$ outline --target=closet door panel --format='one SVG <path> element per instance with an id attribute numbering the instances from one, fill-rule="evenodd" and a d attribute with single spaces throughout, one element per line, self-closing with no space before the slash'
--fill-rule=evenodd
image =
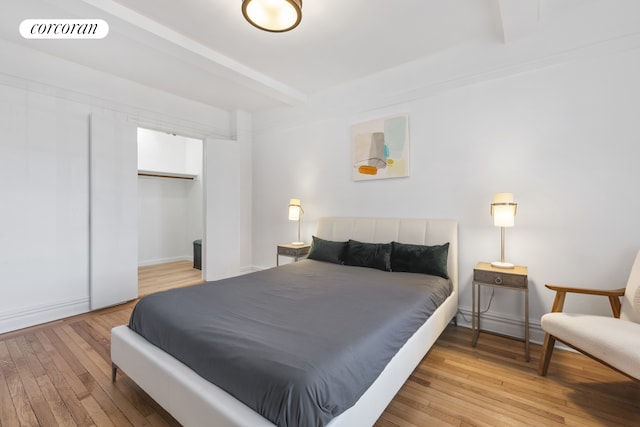
<path id="1" fill-rule="evenodd" d="M 238 211 L 240 196 L 240 170 L 238 166 L 240 159 L 239 145 L 236 141 L 212 139 L 205 139 L 204 146 L 204 186 L 205 230 L 203 242 L 204 279 L 209 281 L 237 275 L 240 270 L 240 246 L 239 242 L 240 228 L 240 216 Z"/>
<path id="2" fill-rule="evenodd" d="M 88 115 L 74 104 L 51 97 L 0 85 L 0 193 L 0 277 L 0 333 L 86 311 L 88 307 L 89 246 L 88 135 Z"/>
<path id="3" fill-rule="evenodd" d="M 137 271 L 137 165 L 136 126 L 116 116 L 95 113 L 91 115 L 90 148 L 90 292 L 90 305 L 93 310 L 121 303 L 136 298 L 138 294 Z"/>

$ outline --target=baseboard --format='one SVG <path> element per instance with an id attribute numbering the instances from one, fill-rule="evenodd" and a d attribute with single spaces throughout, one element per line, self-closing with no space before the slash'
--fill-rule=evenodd
<path id="1" fill-rule="evenodd" d="M 90 311 L 89 297 L 84 298 L 64 300 L 52 303 L 45 304 L 0 312 L 0 333 L 3 333 L 57 320 L 63 318 L 85 313 Z"/>
<path id="2" fill-rule="evenodd" d="M 240 268 L 239 273 L 240 271 L 240 275 L 246 274 L 262 270 L 262 268 L 258 268 L 255 266 L 247 266 Z"/>
<path id="3" fill-rule="evenodd" d="M 482 330 L 488 331 L 504 335 L 516 337 L 520 339 L 524 338 L 525 323 L 523 318 L 515 318 L 499 313 L 486 312 L 481 315 Z M 545 332 L 541 329 L 540 321 L 530 319 L 529 324 L 530 342 L 540 344 L 544 341 Z M 465 327 L 471 328 L 471 319 L 472 313 L 470 308 L 459 307 L 457 317 L 458 321 L 458 325 Z"/>
<path id="4" fill-rule="evenodd" d="M 155 265 L 179 261 L 193 261 L 193 255 L 184 255 L 182 256 L 174 257 L 158 259 L 150 260 L 138 261 L 138 265 L 139 267 Z"/>

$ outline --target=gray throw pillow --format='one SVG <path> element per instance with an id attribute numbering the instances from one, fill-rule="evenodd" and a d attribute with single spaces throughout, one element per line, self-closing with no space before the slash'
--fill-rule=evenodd
<path id="1" fill-rule="evenodd" d="M 427 274 L 441 277 L 449 279 L 447 266 L 449 243 L 441 245 L 427 246 L 423 245 L 405 244 L 397 242 L 392 242 L 391 267 L 392 271 L 397 272 L 406 272 Z"/>
<path id="2" fill-rule="evenodd" d="M 391 271 L 390 257 L 391 257 L 391 243 L 366 243 L 353 240 L 349 240 L 347 246 L 345 257 L 345 265 L 373 268 L 386 271 Z"/>
<path id="3" fill-rule="evenodd" d="M 347 244 L 347 242 L 341 242 L 325 240 L 312 235 L 312 244 L 307 258 L 310 259 L 329 262 L 337 264 L 344 264 L 344 256 Z"/>

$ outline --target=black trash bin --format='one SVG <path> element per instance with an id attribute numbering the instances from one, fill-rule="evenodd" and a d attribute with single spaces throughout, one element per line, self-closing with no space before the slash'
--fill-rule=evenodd
<path id="1" fill-rule="evenodd" d="M 201 239 L 200 239 L 193 241 L 193 255 L 194 261 L 193 268 L 200 269 L 201 269 Z"/>

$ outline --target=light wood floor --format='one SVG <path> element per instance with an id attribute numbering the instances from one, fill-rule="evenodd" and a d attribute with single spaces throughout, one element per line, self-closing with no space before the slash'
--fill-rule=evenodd
<path id="1" fill-rule="evenodd" d="M 138 288 L 140 297 L 156 292 L 179 287 L 189 286 L 203 282 L 201 270 L 193 269 L 193 261 L 178 261 L 157 265 L 139 267 L 138 272 Z"/>
<path id="2" fill-rule="evenodd" d="M 640 426 L 640 384 L 606 368 L 579 354 L 556 350 L 547 378 L 540 377 L 535 373 L 541 346 L 532 345 L 532 362 L 524 362 L 522 342 L 483 333 L 475 349 L 470 346 L 470 329 L 450 326 L 414 372 L 378 421 L 376 427 L 401 426 L 539 426 L 562 425 L 585 426 Z M 0 423 L 3 427 L 26 426 L 176 426 L 180 425 L 134 383 L 120 372 L 115 383 L 110 380 L 109 333 L 111 327 L 126 323 L 135 302 L 22 330 L 0 335 Z M 158 278 L 158 289 L 165 289 L 168 285 Z M 166 272 L 160 275 L 179 286 Z"/>

